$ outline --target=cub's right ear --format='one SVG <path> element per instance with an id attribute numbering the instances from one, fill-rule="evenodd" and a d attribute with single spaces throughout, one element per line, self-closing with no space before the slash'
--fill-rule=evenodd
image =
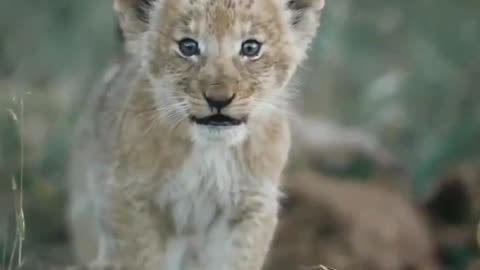
<path id="1" fill-rule="evenodd" d="M 150 12 L 153 8 L 154 4 L 161 0 L 114 0 L 114 7 L 118 15 L 121 28 L 124 36 L 127 42 L 131 42 L 137 40 L 140 34 L 144 32 L 147 28 L 150 18 Z"/>

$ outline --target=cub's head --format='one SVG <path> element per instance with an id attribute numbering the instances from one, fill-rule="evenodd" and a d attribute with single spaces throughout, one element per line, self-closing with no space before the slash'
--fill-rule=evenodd
<path id="1" fill-rule="evenodd" d="M 315 34 L 319 22 L 320 12 L 324 5 L 324 0 L 115 0 L 115 5 L 130 52 L 142 62 L 142 70 L 150 82 L 152 95 L 160 115 L 173 126 L 188 121 L 193 141 L 203 142 L 222 141 L 232 144 L 242 141 L 255 124 L 263 124 L 285 112 L 287 99 L 290 93 L 286 86 Z"/>

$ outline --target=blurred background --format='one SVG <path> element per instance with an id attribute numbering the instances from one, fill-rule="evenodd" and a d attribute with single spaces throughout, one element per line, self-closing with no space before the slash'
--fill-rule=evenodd
<path id="1" fill-rule="evenodd" d="M 341 270 L 480 269 L 475 235 L 477 222 L 480 217 L 480 90 L 476 81 L 480 75 L 480 1 L 429 0 L 409 1 L 377 0 L 338 0 L 327 2 L 319 35 L 313 44 L 309 59 L 299 71 L 296 81 L 301 91 L 296 103 L 302 119 L 287 175 L 287 195 L 277 237 L 266 268 L 278 270 L 313 268 L 322 264 Z M 66 265 L 74 262 L 66 220 L 67 185 L 66 170 L 68 163 L 71 131 L 89 92 L 121 49 L 121 43 L 110 1 L 86 0 L 0 0 L 0 269 L 16 269 L 20 241 L 25 269 L 47 269 L 51 265 Z"/>

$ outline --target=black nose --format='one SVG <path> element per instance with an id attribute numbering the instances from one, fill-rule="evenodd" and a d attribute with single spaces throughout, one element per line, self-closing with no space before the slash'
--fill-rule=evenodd
<path id="1" fill-rule="evenodd" d="M 211 109 L 217 109 L 218 112 L 222 109 L 226 107 L 230 104 L 231 104 L 235 97 L 235 94 L 231 96 L 231 97 L 227 99 L 223 98 L 218 98 L 208 97 L 208 96 L 204 94 L 204 97 Z"/>

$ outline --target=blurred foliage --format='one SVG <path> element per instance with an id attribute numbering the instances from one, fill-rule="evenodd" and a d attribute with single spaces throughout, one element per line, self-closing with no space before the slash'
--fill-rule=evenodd
<path id="1" fill-rule="evenodd" d="M 323 16 L 321 33 L 315 41 L 308 61 L 301 70 L 297 81 L 303 88 L 302 108 L 308 113 L 349 126 L 362 128 L 375 134 L 398 159 L 412 176 L 420 196 L 428 192 L 437 176 L 461 160 L 467 159 L 480 154 L 480 90 L 476 82 L 480 69 L 480 1 L 470 0 L 455 1 L 449 0 L 387 1 L 383 0 L 342 0 L 329 2 Z M 65 237 L 63 214 L 65 197 L 65 171 L 71 127 L 76 116 L 76 110 L 83 101 L 91 86 L 119 48 L 110 1 L 86 0 L 5 0 L 0 3 L 0 225 L 6 222 L 5 216 L 11 214 L 11 177 L 19 176 L 19 155 L 20 135 L 14 123 L 4 108 L 16 108 L 12 98 L 21 96 L 28 90 L 32 94 L 25 99 L 26 107 L 23 138 L 26 149 L 25 175 L 27 226 L 27 246 L 43 241 L 63 241 Z M 369 164 L 361 161 L 345 172 L 364 177 Z"/>
<path id="2" fill-rule="evenodd" d="M 436 176 L 449 165 L 480 153 L 480 144 L 475 141 L 480 135 L 480 92 L 475 80 L 480 70 L 480 18 L 476 15 L 480 9 L 480 1 L 466 1 L 428 0 L 404 2 L 369 0 L 365 1 L 338 1 L 329 5 L 324 13 L 323 28 L 315 43 L 308 67 L 301 76 L 306 87 L 305 107 L 307 111 L 350 125 L 363 127 L 377 134 L 383 143 L 396 155 L 411 174 L 415 176 L 419 193 L 423 194 Z"/>

